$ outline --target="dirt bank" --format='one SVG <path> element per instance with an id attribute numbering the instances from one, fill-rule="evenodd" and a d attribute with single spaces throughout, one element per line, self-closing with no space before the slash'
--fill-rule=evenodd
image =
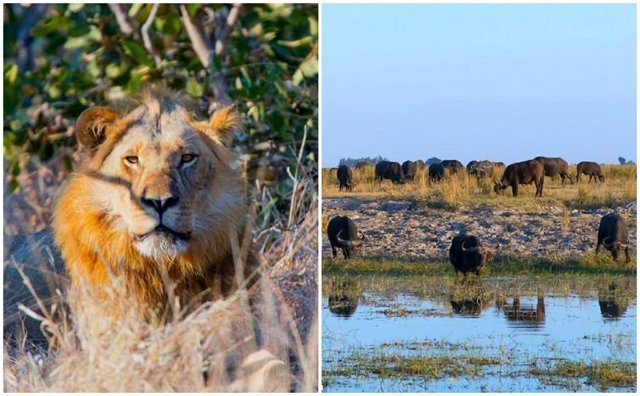
<path id="1" fill-rule="evenodd" d="M 402 257 L 447 258 L 451 241 L 454 236 L 466 231 L 479 237 L 485 245 L 498 253 L 520 256 L 571 256 L 595 249 L 598 225 L 602 216 L 613 211 L 620 213 L 626 220 L 629 227 L 632 254 L 636 253 L 636 201 L 613 209 L 607 208 L 584 210 L 569 210 L 559 207 L 544 207 L 539 210 L 497 209 L 484 206 L 465 208 L 454 210 L 430 207 L 428 203 L 402 200 L 394 201 L 375 199 L 347 197 L 323 198 L 323 216 L 348 215 L 367 236 L 364 245 L 364 255 Z M 325 233 L 323 237 L 323 255 L 331 255 L 330 246 Z"/>

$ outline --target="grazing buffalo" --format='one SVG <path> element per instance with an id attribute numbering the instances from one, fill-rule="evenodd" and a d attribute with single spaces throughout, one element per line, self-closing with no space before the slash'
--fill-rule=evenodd
<path id="1" fill-rule="evenodd" d="M 375 169 L 375 179 L 381 181 L 384 179 L 388 179 L 395 183 L 402 183 L 404 179 L 404 173 L 401 166 L 398 162 L 382 161 L 377 163 Z"/>
<path id="2" fill-rule="evenodd" d="M 602 172 L 600 165 L 594 162 L 583 161 L 577 164 L 577 172 L 576 179 L 579 184 L 581 174 L 588 175 L 589 177 L 589 184 L 593 178 L 597 184 L 597 181 L 604 182 L 605 178 Z"/>
<path id="3" fill-rule="evenodd" d="M 409 161 L 405 161 L 402 165 L 402 168 L 404 175 L 405 180 L 411 180 L 413 181 L 415 177 L 416 169 L 415 163 L 413 161 L 407 160 Z"/>
<path id="4" fill-rule="evenodd" d="M 504 168 L 506 166 L 504 162 L 499 161 L 497 162 L 493 162 L 494 168 L 500 168 L 498 167 Z"/>
<path id="5" fill-rule="evenodd" d="M 487 261 L 491 258 L 491 254 L 483 247 L 480 241 L 477 237 L 470 235 L 457 235 L 453 240 L 449 252 L 449 257 L 455 271 L 457 278 L 458 272 L 462 272 L 464 277 L 466 277 L 467 272 L 473 272 L 478 276 L 486 261 Z"/>
<path id="6" fill-rule="evenodd" d="M 417 160 L 415 161 L 416 171 L 422 171 L 426 169 L 426 166 L 424 161 L 420 160 Z"/>
<path id="7" fill-rule="evenodd" d="M 355 165 L 355 169 L 358 170 L 363 170 L 368 168 L 371 166 L 366 162 L 359 162 Z"/>
<path id="8" fill-rule="evenodd" d="M 536 187 L 535 197 L 542 197 L 544 178 L 544 167 L 540 162 L 533 160 L 511 164 L 507 166 L 500 181 L 495 181 L 494 191 L 497 193 L 511 185 L 512 191 L 514 197 L 518 195 L 518 186 L 521 184 L 529 184 L 534 183 Z"/>
<path id="9" fill-rule="evenodd" d="M 553 177 L 560 174 L 561 180 L 561 184 L 565 184 L 565 179 L 568 179 L 573 185 L 573 180 L 569 174 L 568 165 L 567 161 L 561 158 L 557 157 L 548 157 L 538 156 L 533 159 L 543 164 L 545 176 L 549 177 Z"/>
<path id="10" fill-rule="evenodd" d="M 599 227 L 596 249 L 596 254 L 599 252 L 601 245 L 611 252 L 615 262 L 618 258 L 620 251 L 625 250 L 626 262 L 630 262 L 629 249 L 629 242 L 628 229 L 626 223 L 620 215 L 615 213 L 610 213 L 602 217 Z"/>
<path id="11" fill-rule="evenodd" d="M 485 160 L 483 161 L 472 161 L 467 165 L 467 169 L 470 176 L 475 176 L 479 180 L 483 178 L 488 178 L 493 177 L 494 169 L 494 165 L 491 161 Z"/>
<path id="12" fill-rule="evenodd" d="M 429 174 L 429 181 L 432 182 L 437 182 L 441 181 L 444 177 L 444 168 L 442 164 L 443 163 L 434 163 L 429 166 L 428 172 Z"/>
<path id="13" fill-rule="evenodd" d="M 353 187 L 353 170 L 349 166 L 345 165 L 339 165 L 337 172 L 337 178 L 339 182 L 339 190 L 342 191 L 343 187 L 348 191 L 351 191 Z"/>
<path id="14" fill-rule="evenodd" d="M 468 173 L 469 173 L 470 175 L 472 170 L 479 161 L 473 160 L 469 162 L 466 167 Z"/>
<path id="15" fill-rule="evenodd" d="M 337 257 L 337 248 L 341 249 L 345 258 L 346 259 L 350 258 L 352 252 L 356 251 L 361 246 L 364 236 L 362 233 L 358 233 L 356 225 L 351 219 L 346 216 L 337 216 L 329 221 L 327 229 L 328 237 L 331 245 L 333 257 Z"/>
<path id="16" fill-rule="evenodd" d="M 329 169 L 329 174 L 331 175 L 335 175 L 337 172 L 337 168 L 333 167 Z"/>
<path id="17" fill-rule="evenodd" d="M 451 174 L 455 174 L 465 169 L 463 164 L 459 161 L 455 160 L 445 160 L 441 161 L 441 163 L 446 170 Z"/>

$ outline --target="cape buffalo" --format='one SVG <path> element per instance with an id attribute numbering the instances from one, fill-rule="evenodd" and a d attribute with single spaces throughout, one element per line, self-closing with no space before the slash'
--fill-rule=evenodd
<path id="1" fill-rule="evenodd" d="M 441 181 L 444 177 L 444 168 L 442 164 L 443 163 L 434 163 L 429 166 L 428 172 L 429 174 L 429 181 L 432 182 L 437 182 Z"/>
<path id="2" fill-rule="evenodd" d="M 356 225 L 351 219 L 346 216 L 336 216 L 329 221 L 327 228 L 327 233 L 332 248 L 332 252 L 334 259 L 337 255 L 337 248 L 341 249 L 345 258 L 346 259 L 350 258 L 352 252 L 356 251 L 361 246 L 364 236 L 362 233 L 358 233 Z"/>
<path id="3" fill-rule="evenodd" d="M 593 178 L 597 184 L 597 181 L 604 182 L 605 178 L 602 172 L 600 165 L 594 162 L 583 161 L 577 164 L 577 172 L 576 179 L 579 184 L 581 174 L 588 175 L 589 177 L 589 184 Z"/>
<path id="4" fill-rule="evenodd" d="M 494 165 L 491 161 L 486 160 L 482 161 L 472 161 L 467 165 L 467 169 L 470 176 L 475 176 L 479 180 L 486 177 L 493 177 L 494 169 Z"/>
<path id="5" fill-rule="evenodd" d="M 413 181 L 415 176 L 416 170 L 415 162 L 408 160 L 402 164 L 402 168 L 404 175 L 405 180 L 411 180 Z"/>
<path id="6" fill-rule="evenodd" d="M 466 167 L 468 173 L 471 174 L 471 171 L 473 168 L 479 161 L 473 160 L 469 162 Z"/>
<path id="7" fill-rule="evenodd" d="M 358 170 L 362 170 L 367 169 L 370 165 L 366 162 L 359 162 L 355 165 L 355 169 Z"/>
<path id="8" fill-rule="evenodd" d="M 615 262 L 618 258 L 619 254 L 621 250 L 625 250 L 626 262 L 630 262 L 629 249 L 629 239 L 627 226 L 622 217 L 619 214 L 611 213 L 604 216 L 601 220 L 598 231 L 598 235 L 596 249 L 596 254 L 598 253 L 602 245 L 612 253 Z"/>
<path id="9" fill-rule="evenodd" d="M 518 188 L 519 184 L 529 184 L 534 183 L 536 187 L 535 197 L 542 197 L 544 178 L 544 167 L 539 161 L 532 160 L 510 164 L 505 170 L 500 181 L 495 181 L 494 191 L 497 193 L 511 185 L 512 191 L 514 197 L 518 195 Z"/>
<path id="10" fill-rule="evenodd" d="M 382 161 L 377 163 L 375 169 L 375 180 L 381 181 L 384 179 L 388 179 L 395 183 L 402 183 L 404 179 L 404 173 L 401 166 L 398 162 Z"/>
<path id="11" fill-rule="evenodd" d="M 561 184 L 565 184 L 565 179 L 568 179 L 573 185 L 573 180 L 569 174 L 568 167 L 569 167 L 568 163 L 564 159 L 557 157 L 548 157 L 538 156 L 533 159 L 543 164 L 545 176 L 553 177 L 559 174 L 561 178 Z"/>
<path id="12" fill-rule="evenodd" d="M 348 166 L 344 165 L 340 165 L 337 171 L 337 176 L 339 183 L 339 190 L 342 191 L 343 187 L 348 191 L 351 191 L 353 186 L 353 170 Z"/>
<path id="13" fill-rule="evenodd" d="M 506 166 L 504 162 L 499 161 L 497 162 L 493 162 L 494 168 L 502 167 L 503 169 Z"/>
<path id="14" fill-rule="evenodd" d="M 426 169 L 426 166 L 424 161 L 420 160 L 417 160 L 415 161 L 416 171 L 422 171 Z"/>
<path id="15" fill-rule="evenodd" d="M 442 164 L 444 168 L 448 170 L 450 174 L 455 174 L 465 169 L 463 164 L 459 161 L 455 160 L 445 160 L 441 161 L 441 165 Z"/>
<path id="16" fill-rule="evenodd" d="M 473 272 L 478 276 L 486 261 L 490 260 L 491 255 L 482 245 L 480 241 L 477 237 L 470 235 L 459 235 L 454 237 L 449 252 L 449 257 L 455 271 L 457 278 L 458 272 L 462 272 L 464 277 L 466 277 L 467 272 Z"/>

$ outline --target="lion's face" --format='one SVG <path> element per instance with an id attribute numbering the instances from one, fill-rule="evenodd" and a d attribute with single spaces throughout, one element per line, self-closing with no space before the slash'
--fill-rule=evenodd
<path id="1" fill-rule="evenodd" d="M 188 249 L 193 240 L 210 229 L 233 226 L 224 222 L 226 213 L 241 205 L 237 187 L 230 188 L 229 180 L 234 172 L 229 165 L 230 157 L 225 140 L 231 140 L 223 134 L 236 125 L 221 125 L 234 119 L 230 109 L 216 114 L 210 123 L 194 121 L 189 113 L 181 106 L 165 106 L 165 108 L 143 105 L 123 116 L 110 115 L 115 121 L 103 125 L 105 108 L 93 108 L 86 111 L 78 121 L 78 137 L 83 141 L 80 135 L 84 120 L 88 122 L 85 129 L 92 135 L 84 138 L 94 147 L 89 174 L 95 181 L 92 194 L 102 207 L 104 219 L 115 232 L 126 233 L 137 251 L 144 256 L 159 261 L 173 259 Z M 92 138 L 105 134 L 98 142 Z"/>

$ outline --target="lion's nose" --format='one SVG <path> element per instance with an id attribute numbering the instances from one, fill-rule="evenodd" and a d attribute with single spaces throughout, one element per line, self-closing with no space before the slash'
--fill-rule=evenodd
<path id="1" fill-rule="evenodd" d="M 150 207 L 156 210 L 160 215 L 164 212 L 169 208 L 176 205 L 178 202 L 178 197 L 173 196 L 166 198 L 162 199 L 148 198 L 145 197 L 141 198 L 141 202 L 145 205 Z"/>

